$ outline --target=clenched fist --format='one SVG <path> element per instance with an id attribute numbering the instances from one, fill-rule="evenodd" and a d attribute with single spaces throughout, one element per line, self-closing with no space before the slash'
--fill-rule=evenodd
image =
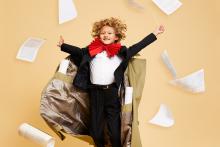
<path id="1" fill-rule="evenodd" d="M 60 36 L 60 39 L 57 45 L 58 47 L 62 47 L 61 46 L 64 42 L 64 40 L 62 36 Z"/>

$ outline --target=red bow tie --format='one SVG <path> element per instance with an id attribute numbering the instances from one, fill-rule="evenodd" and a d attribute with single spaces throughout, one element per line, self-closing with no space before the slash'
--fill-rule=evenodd
<path id="1" fill-rule="evenodd" d="M 98 38 L 97 38 L 93 41 L 92 41 L 88 47 L 89 47 L 89 53 L 91 57 L 93 57 L 97 54 L 105 50 L 107 53 L 108 57 L 112 57 L 118 53 L 121 47 L 121 44 L 119 43 L 107 44 L 107 45 L 101 42 L 102 41 Z"/>

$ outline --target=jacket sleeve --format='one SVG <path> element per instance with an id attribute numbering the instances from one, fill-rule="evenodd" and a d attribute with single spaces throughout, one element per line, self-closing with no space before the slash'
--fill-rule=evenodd
<path id="1" fill-rule="evenodd" d="M 156 36 L 152 33 L 150 34 L 143 39 L 137 43 L 129 47 L 127 51 L 127 57 L 128 59 L 135 55 L 144 48 L 156 40 L 157 40 Z"/>
<path id="2" fill-rule="evenodd" d="M 74 56 L 82 56 L 82 52 L 81 48 L 74 46 L 64 43 L 61 45 L 61 51 L 63 51 L 70 54 Z"/>
<path id="3" fill-rule="evenodd" d="M 69 45 L 70 44 L 63 43 L 61 46 L 61 51 L 63 51 L 70 54 L 72 58 L 77 66 L 79 65 L 81 61 L 83 56 L 83 51 L 84 53 L 83 49 L 80 48 L 75 46 Z"/>

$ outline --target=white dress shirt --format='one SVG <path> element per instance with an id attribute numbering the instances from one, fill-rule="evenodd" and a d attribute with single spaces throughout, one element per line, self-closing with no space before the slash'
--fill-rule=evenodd
<path id="1" fill-rule="evenodd" d="M 102 85 L 106 85 L 111 84 L 115 81 L 114 76 L 114 72 L 120 64 L 122 61 L 122 60 L 119 56 L 115 55 L 115 56 L 109 58 L 106 51 L 102 51 L 102 52 L 98 54 L 94 57 L 90 63 L 90 79 L 92 84 Z"/>

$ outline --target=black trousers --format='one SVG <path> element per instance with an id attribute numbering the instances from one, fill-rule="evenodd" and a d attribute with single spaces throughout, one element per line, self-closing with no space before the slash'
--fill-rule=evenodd
<path id="1" fill-rule="evenodd" d="M 91 112 L 90 134 L 92 137 L 97 147 L 104 147 L 104 127 L 106 123 L 109 134 L 110 139 L 112 146 L 113 147 L 121 147 L 121 134 L 120 136 L 121 130 L 121 121 L 120 117 L 121 107 L 120 100 L 118 96 L 118 90 L 117 86 L 113 84 L 109 87 L 105 88 L 94 85 L 91 85 L 90 90 L 90 114 Z"/>

